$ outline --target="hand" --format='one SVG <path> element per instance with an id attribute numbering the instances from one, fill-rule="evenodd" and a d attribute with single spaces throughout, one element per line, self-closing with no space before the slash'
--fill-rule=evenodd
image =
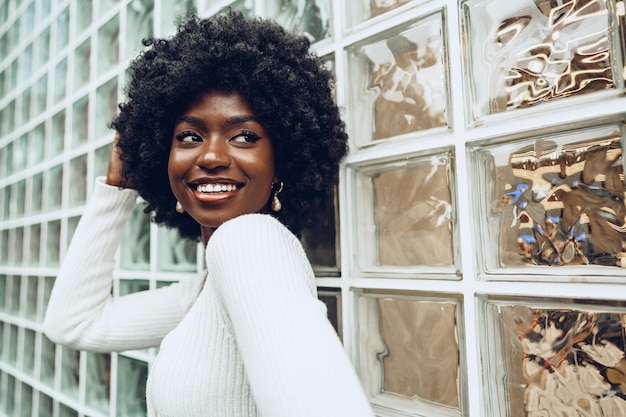
<path id="1" fill-rule="evenodd" d="M 106 178 L 106 183 L 110 185 L 127 188 L 134 188 L 132 182 L 129 178 L 124 178 L 122 175 L 123 162 L 121 158 L 121 150 L 118 145 L 120 134 L 116 131 L 111 151 Z"/>

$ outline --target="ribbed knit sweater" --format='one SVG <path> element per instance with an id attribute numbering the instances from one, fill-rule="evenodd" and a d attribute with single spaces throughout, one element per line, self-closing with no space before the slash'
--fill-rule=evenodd
<path id="1" fill-rule="evenodd" d="M 324 305 L 317 300 L 313 271 L 299 242 L 280 222 L 268 215 L 252 214 L 241 216 L 224 223 L 212 236 L 206 248 L 207 274 L 159 289 L 117 297 L 111 295 L 114 258 L 124 226 L 135 204 L 136 192 L 105 185 L 102 179 L 97 179 L 95 189 L 78 226 L 54 286 L 44 323 L 44 332 L 54 342 L 80 349 L 105 352 L 161 346 L 151 369 L 147 389 L 148 416 L 163 417 L 244 417 L 374 416 L 348 357 L 326 316 Z"/>

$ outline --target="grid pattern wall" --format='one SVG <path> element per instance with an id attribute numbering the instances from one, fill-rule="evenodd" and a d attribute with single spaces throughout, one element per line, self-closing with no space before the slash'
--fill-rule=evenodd
<path id="1" fill-rule="evenodd" d="M 312 38 L 314 48 L 336 75 L 335 94 L 350 133 L 350 152 L 343 166 L 333 211 L 321 213 L 318 226 L 303 233 L 303 243 L 316 271 L 319 291 L 378 416 L 626 416 L 626 215 L 623 149 L 626 140 L 625 55 L 625 6 L 623 0 L 236 0 L 0 0 L 0 416 L 145 416 L 144 385 L 155 350 L 105 354 L 81 352 L 55 345 L 42 334 L 41 324 L 55 276 L 96 177 L 105 174 L 113 135 L 107 126 L 123 96 L 126 68 L 146 35 L 165 36 L 174 33 L 174 17 L 193 11 L 205 17 L 229 6 L 249 14 L 269 17 Z M 122 295 L 187 279 L 203 268 L 202 247 L 181 240 L 174 232 L 153 225 L 139 204 L 128 224 L 116 261 L 114 293 Z"/>

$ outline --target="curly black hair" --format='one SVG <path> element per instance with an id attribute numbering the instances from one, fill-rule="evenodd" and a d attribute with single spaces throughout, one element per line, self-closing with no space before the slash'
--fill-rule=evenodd
<path id="1" fill-rule="evenodd" d="M 119 144 L 123 162 L 123 178 L 129 179 L 147 204 L 145 211 L 152 214 L 153 221 L 178 229 L 182 237 L 198 240 L 200 236 L 200 227 L 188 214 L 180 214 L 175 211 L 176 200 L 169 185 L 167 169 L 169 153 L 175 121 L 197 97 L 210 90 L 238 91 L 249 104 L 273 140 L 277 171 L 285 186 L 281 194 L 282 210 L 272 214 L 298 236 L 304 226 L 309 226 L 320 204 L 330 199 L 337 176 L 339 163 L 347 149 L 347 135 L 332 94 L 332 77 L 320 58 L 310 52 L 310 41 L 305 37 L 290 33 L 274 22 L 259 18 L 246 18 L 239 12 L 229 10 L 204 20 L 194 15 L 181 22 L 175 35 L 167 39 L 148 38 L 143 41 L 145 49 L 130 65 L 130 81 L 127 87 L 128 102 L 120 104 L 120 113 L 110 125 L 120 133 Z"/>

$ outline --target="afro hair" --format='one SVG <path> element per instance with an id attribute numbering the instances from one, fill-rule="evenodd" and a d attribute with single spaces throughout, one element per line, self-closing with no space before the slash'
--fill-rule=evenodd
<path id="1" fill-rule="evenodd" d="M 278 175 L 285 185 L 281 194 L 282 210 L 272 214 L 298 236 L 304 226 L 309 226 L 321 206 L 331 199 L 340 161 L 347 151 L 347 135 L 332 94 L 332 77 L 321 59 L 310 52 L 310 41 L 305 37 L 290 33 L 274 22 L 258 18 L 246 18 L 239 12 L 229 10 L 204 20 L 194 15 L 181 22 L 175 35 L 167 39 L 149 38 L 143 41 L 145 49 L 130 65 L 130 80 L 127 90 L 128 101 L 120 105 L 120 113 L 110 126 L 120 133 L 119 145 L 123 162 L 123 178 L 130 181 L 147 204 L 145 211 L 152 214 L 153 221 L 179 230 L 181 236 L 195 240 L 200 238 L 200 226 L 186 213 L 180 214 L 175 211 L 176 200 L 169 185 L 167 166 L 175 121 L 197 97 L 206 92 L 216 90 L 236 91 L 242 94 L 272 138 Z"/>

